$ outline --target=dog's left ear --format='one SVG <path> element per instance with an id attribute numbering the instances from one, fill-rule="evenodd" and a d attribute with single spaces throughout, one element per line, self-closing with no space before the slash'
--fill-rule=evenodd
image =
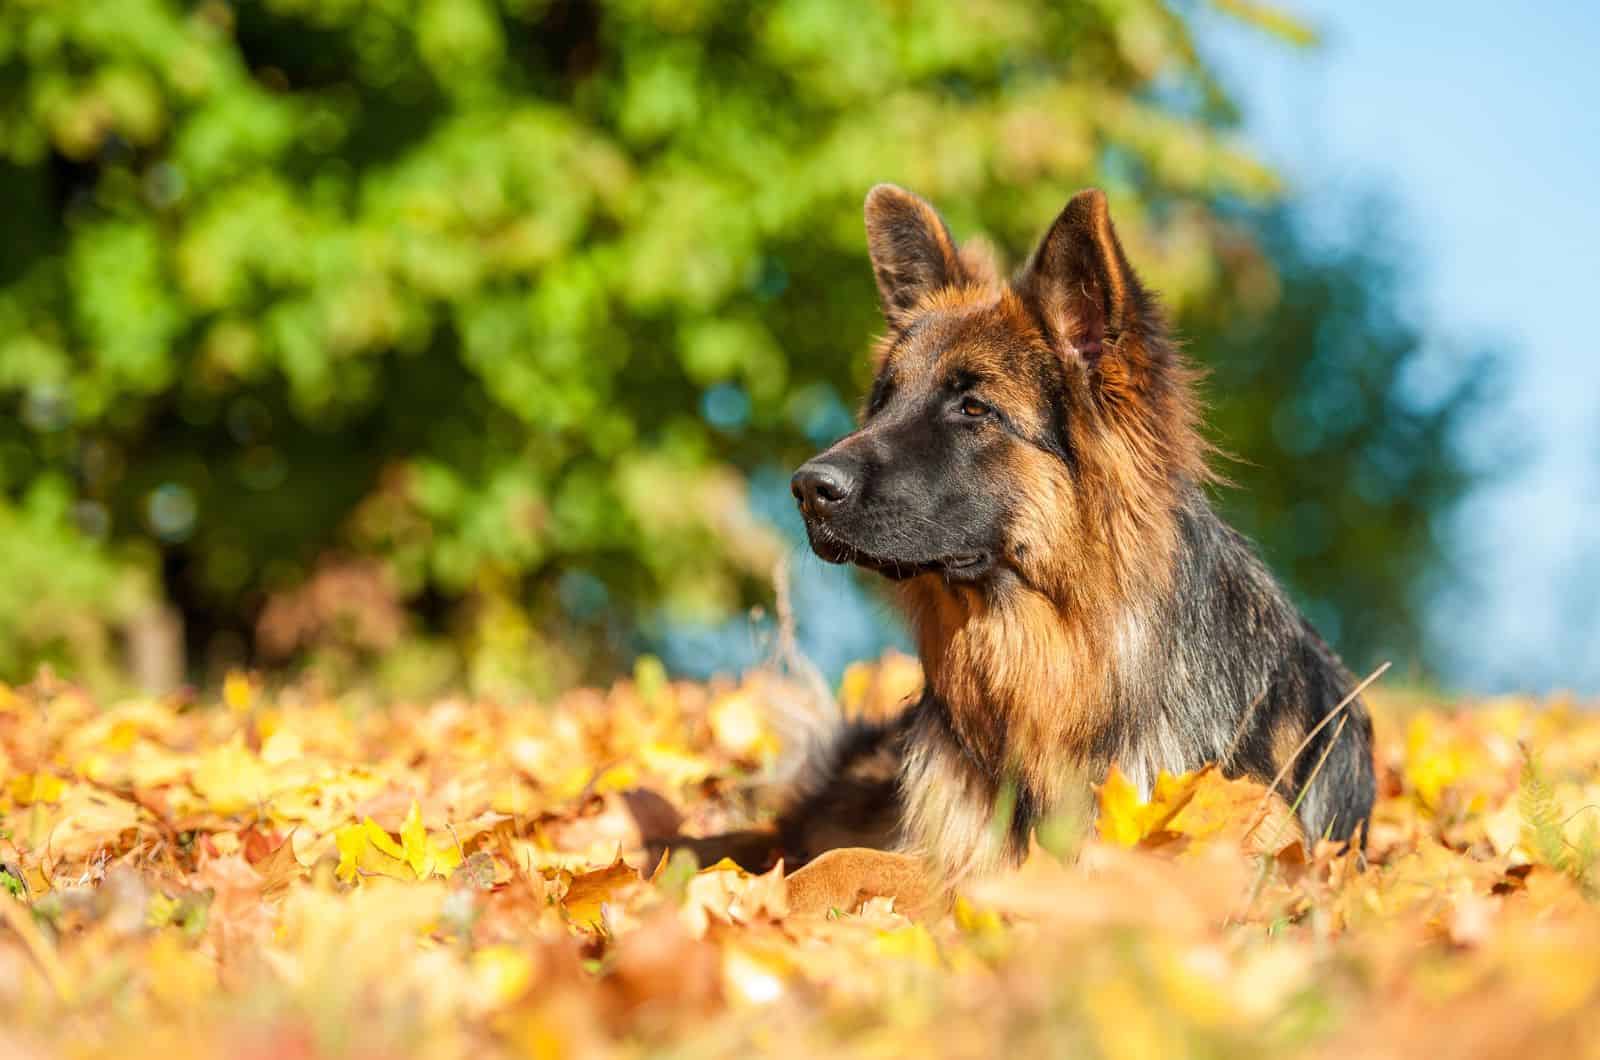
<path id="1" fill-rule="evenodd" d="M 1035 305 L 1053 341 L 1064 355 L 1076 354 L 1094 369 L 1107 352 L 1119 350 L 1121 339 L 1143 322 L 1146 298 L 1115 234 L 1104 193 L 1097 189 L 1087 189 L 1070 200 L 1021 271 L 1015 285 L 1018 291 Z"/>

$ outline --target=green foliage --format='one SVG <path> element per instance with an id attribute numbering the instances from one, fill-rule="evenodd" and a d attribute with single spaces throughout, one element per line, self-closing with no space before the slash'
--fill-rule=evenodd
<path id="1" fill-rule="evenodd" d="M 1545 776 L 1538 757 L 1525 751 L 1523 771 L 1518 794 L 1518 806 L 1523 822 L 1524 841 L 1538 862 L 1571 876 L 1590 898 L 1600 897 L 1600 826 L 1596 825 L 1593 805 L 1577 811 L 1587 816 L 1577 842 L 1568 841 L 1566 823 L 1553 788 Z"/>
<path id="2" fill-rule="evenodd" d="M 1532 849 L 1542 863 L 1563 871 L 1569 868 L 1571 859 L 1562 831 L 1559 810 L 1554 794 L 1543 775 L 1537 760 L 1530 755 L 1526 757 L 1519 792 L 1519 808 Z"/>
<path id="3" fill-rule="evenodd" d="M 34 479 L 16 504 L 0 498 L 0 555 L 5 556 L 5 573 L 0 578 L 0 679 L 19 681 L 41 662 L 75 670 L 91 679 L 109 680 L 117 669 L 116 649 L 107 622 L 125 622 L 134 618 L 153 598 L 149 586 L 138 576 L 138 564 L 120 563 L 107 547 L 85 536 L 72 523 L 68 485 L 57 475 L 47 474 Z"/>
<path id="4" fill-rule="evenodd" d="M 20 414 L 0 422 L 6 537 L 63 578 L 0 573 L 0 629 L 33 628 L 32 605 L 113 627 L 132 613 L 107 587 L 127 569 L 158 577 L 199 649 L 215 634 L 294 646 L 298 630 L 390 628 L 326 617 L 267 631 L 257 621 L 318 607 L 317 575 L 364 563 L 421 630 L 534 659 L 544 631 L 559 627 L 590 643 L 614 643 L 631 608 L 664 603 L 675 616 L 715 616 L 758 597 L 779 543 L 742 513 L 737 469 L 801 456 L 818 409 L 859 392 L 876 315 L 859 220 L 863 191 L 881 179 L 909 184 L 944 206 L 959 233 L 984 232 L 1017 254 L 1076 187 L 1106 185 L 1131 254 L 1181 318 L 1226 298 L 1224 249 L 1250 245 L 1250 221 L 1227 221 L 1217 205 L 1270 198 L 1274 176 L 1231 140 L 1229 103 L 1194 50 L 1186 17 L 1153 0 L 1070 5 L 1004 0 L 974 9 L 942 2 L 562 0 L 263 1 L 69 0 L 0 8 L 0 219 L 11 249 L 0 266 L 0 398 Z M 1223 6 L 1293 42 L 1305 31 L 1255 3 Z M 7 673 L 47 648 L 7 636 Z M 266 607 L 298 592 L 305 607 Z M 388 633 L 355 644 L 384 650 Z M 1364 558 L 1396 545 L 1363 543 Z"/>

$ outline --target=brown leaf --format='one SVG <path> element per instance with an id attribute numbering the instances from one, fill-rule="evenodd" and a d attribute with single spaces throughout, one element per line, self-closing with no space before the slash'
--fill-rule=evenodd
<path id="1" fill-rule="evenodd" d="M 718 946 L 692 936 L 676 914 L 663 909 L 618 942 L 614 966 L 605 982 L 626 1020 L 659 1032 L 667 1025 L 706 1018 L 722 1006 L 721 958 Z"/>
<path id="2" fill-rule="evenodd" d="M 306 871 L 296 857 L 293 847 L 294 832 L 286 836 L 272 852 L 254 866 L 261 879 L 261 896 L 265 899 L 277 897 L 293 882 L 303 877 Z"/>

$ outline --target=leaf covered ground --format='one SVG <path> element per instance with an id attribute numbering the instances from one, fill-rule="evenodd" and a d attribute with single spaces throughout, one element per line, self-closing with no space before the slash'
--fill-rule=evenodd
<path id="1" fill-rule="evenodd" d="M 1507 699 L 1473 707 L 1373 692 L 1381 787 L 1366 868 L 1326 846 L 1304 855 L 1281 805 L 1212 771 L 1162 781 L 1148 805 L 1115 773 L 1100 789 L 1092 835 L 1070 820 L 1052 821 L 1021 871 L 968 885 L 948 914 L 914 923 L 885 899 L 815 917 L 789 913 L 781 879 L 676 858 L 644 878 L 643 835 L 711 832 L 759 822 L 787 718 L 813 693 L 761 672 L 737 684 L 670 683 L 648 663 L 609 689 L 574 692 L 551 704 L 445 700 L 384 709 L 231 677 L 217 699 L 101 702 L 56 681 L 0 691 L 0 969 L 0 1054 L 20 1056 L 685 1056 L 741 1055 L 1402 1056 L 1600 1055 L 1600 716 L 1569 704 Z M 890 710 L 918 681 L 914 662 L 895 657 L 848 674 L 840 697 L 848 711 Z"/>

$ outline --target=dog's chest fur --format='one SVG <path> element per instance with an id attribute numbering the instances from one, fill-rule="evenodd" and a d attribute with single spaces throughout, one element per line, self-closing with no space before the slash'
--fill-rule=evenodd
<path id="1" fill-rule="evenodd" d="M 1029 827 L 1063 801 L 1069 785 L 1100 776 L 1114 761 L 1146 795 L 1162 770 L 1176 774 L 1218 761 L 1226 771 L 1269 774 L 1276 764 L 1269 720 L 1289 712 L 1301 732 L 1296 705 L 1280 701 L 1287 689 L 1275 681 L 1302 635 L 1303 624 L 1252 552 L 1194 492 L 1184 499 L 1170 578 L 1161 579 L 1162 591 L 1089 614 L 1068 612 L 1038 593 L 1017 593 L 997 602 L 979 602 L 972 593 L 927 592 L 910 601 L 929 687 L 909 732 L 900 786 L 905 802 L 900 845 L 928 856 L 952 879 L 997 867 L 1025 851 Z"/>

